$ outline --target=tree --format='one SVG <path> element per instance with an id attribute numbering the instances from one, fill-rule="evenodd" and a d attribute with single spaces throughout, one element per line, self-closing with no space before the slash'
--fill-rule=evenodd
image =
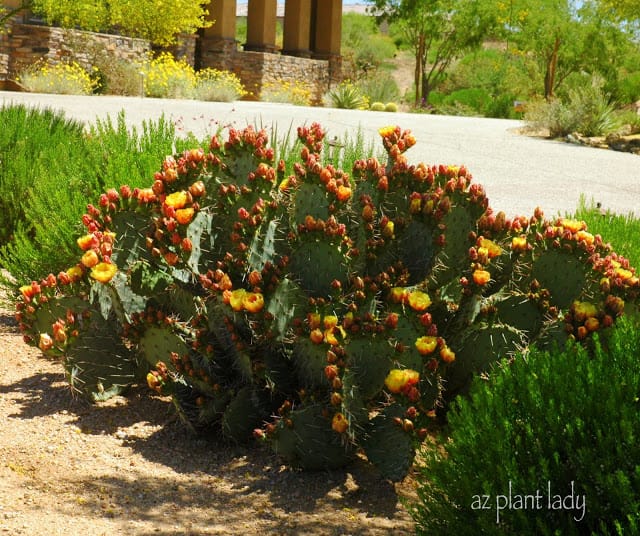
<path id="1" fill-rule="evenodd" d="M 414 81 L 416 90 L 415 99 L 415 106 L 426 106 L 430 92 L 444 76 L 453 61 L 472 49 L 480 46 L 483 40 L 492 29 L 494 20 L 491 9 L 487 9 L 487 3 L 481 1 L 457 0 L 374 0 L 370 12 L 376 16 L 380 22 L 385 20 L 399 24 L 407 41 L 413 49 L 415 57 Z"/>
<path id="2" fill-rule="evenodd" d="M 193 33 L 197 30 L 210 24 L 205 19 L 207 12 L 205 5 L 193 0 L 173 0 L 169 2 L 161 0 L 32 0 L 32 10 L 51 24 L 57 24 L 64 27 L 77 27 L 92 31 L 103 31 L 109 28 L 117 28 L 122 34 L 147 39 L 157 45 L 168 45 L 174 43 L 177 35 L 181 33 Z"/>
<path id="3" fill-rule="evenodd" d="M 593 2 L 582 0 L 511 0 L 496 2 L 496 11 L 503 35 L 509 47 L 516 46 L 510 51 L 523 54 L 534 60 L 543 76 L 544 97 L 548 100 L 552 99 L 560 86 L 571 74 L 583 72 L 594 74 L 599 73 L 609 78 L 615 75 L 615 68 L 622 53 L 620 52 L 628 43 L 628 38 L 613 20 L 602 17 L 602 12 L 597 11 Z"/>

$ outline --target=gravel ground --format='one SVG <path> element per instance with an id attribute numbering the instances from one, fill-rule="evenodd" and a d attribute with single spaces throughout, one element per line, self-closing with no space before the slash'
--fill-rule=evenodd
<path id="1" fill-rule="evenodd" d="M 96 406 L 71 396 L 59 364 L 44 359 L 38 350 L 25 345 L 9 312 L 0 310 L 0 510 L 0 534 L 34 536 L 79 535 L 238 535 L 242 534 L 330 536 L 345 535 L 381 536 L 414 534 L 412 521 L 397 497 L 413 494 L 411 475 L 400 485 L 381 480 L 375 470 L 359 460 L 344 471 L 302 473 L 285 468 L 273 454 L 263 449 L 222 444 L 213 438 L 204 439 L 190 436 L 172 412 L 170 399 L 152 395 L 146 386 L 134 387 L 127 397 L 117 397 Z"/>

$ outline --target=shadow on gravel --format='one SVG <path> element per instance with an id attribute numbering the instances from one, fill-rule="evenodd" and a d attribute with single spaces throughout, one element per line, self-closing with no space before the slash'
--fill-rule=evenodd
<path id="1" fill-rule="evenodd" d="M 95 490 L 83 495 L 88 499 L 83 508 L 100 512 L 99 497 L 106 495 L 128 519 L 146 520 L 159 515 L 172 517 L 175 513 L 177 526 L 183 529 L 185 520 L 179 512 L 185 510 L 194 526 L 220 526 L 220 531 L 153 532 L 153 534 L 237 534 L 223 530 L 246 521 L 246 516 L 256 516 L 255 500 L 266 504 L 259 509 L 261 526 L 268 528 L 268 533 L 321 535 L 342 534 L 406 534 L 406 515 L 401 521 L 403 531 L 357 532 L 358 522 L 350 526 L 340 521 L 356 515 L 372 520 L 374 526 L 380 518 L 397 519 L 401 510 L 394 485 L 381 479 L 374 468 L 359 459 L 342 471 L 302 472 L 284 467 L 276 456 L 266 449 L 253 445 L 245 446 L 225 443 L 216 437 L 195 437 L 174 415 L 169 399 L 153 396 L 145 386 L 134 386 L 127 394 L 96 405 L 71 395 L 62 373 L 35 374 L 9 385 L 0 385 L 0 395 L 19 393 L 14 402 L 19 411 L 6 417 L 25 419 L 61 414 L 67 418 L 60 426 L 76 426 L 89 435 L 113 435 L 122 440 L 122 444 L 149 461 L 171 470 L 158 470 L 157 476 L 136 477 L 135 482 L 122 475 L 107 475 L 96 482 L 84 479 L 76 484 Z M 159 428 L 146 437 L 137 436 L 135 430 L 138 423 L 147 423 Z M 188 484 L 177 485 L 185 478 L 171 478 L 171 471 L 188 478 Z M 291 529 L 279 531 L 284 519 Z M 157 520 L 165 528 L 166 520 L 162 517 Z M 192 516 L 204 516 L 208 519 L 195 520 Z"/>

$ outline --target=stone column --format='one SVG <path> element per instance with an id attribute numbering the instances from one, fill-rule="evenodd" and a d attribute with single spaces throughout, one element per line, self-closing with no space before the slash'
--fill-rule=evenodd
<path id="1" fill-rule="evenodd" d="M 244 46 L 244 50 L 258 52 L 276 52 L 276 30 L 277 8 L 277 0 L 249 0 L 248 6 L 247 29 L 247 41 Z"/>
<path id="2" fill-rule="evenodd" d="M 332 59 L 340 56 L 341 46 L 342 1 L 343 0 L 314 0 L 314 9 L 315 19 L 312 23 L 314 33 L 313 38 L 313 57 L 320 59 Z"/>
<path id="3" fill-rule="evenodd" d="M 237 49 L 236 35 L 236 0 L 212 0 L 207 6 L 208 13 L 207 20 L 214 21 L 213 25 L 200 31 L 200 40 L 197 53 L 196 64 L 202 67 L 213 67 L 225 69 L 230 69 L 233 64 L 233 57 Z"/>
<path id="4" fill-rule="evenodd" d="M 311 57 L 310 45 L 311 27 L 311 0 L 286 0 L 285 7 L 284 25 L 283 46 L 283 54 L 304 57 Z"/>

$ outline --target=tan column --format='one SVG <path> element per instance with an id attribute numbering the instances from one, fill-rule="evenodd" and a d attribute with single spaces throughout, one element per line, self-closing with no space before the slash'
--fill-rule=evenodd
<path id="1" fill-rule="evenodd" d="M 206 19 L 214 22 L 212 26 L 204 29 L 204 36 L 208 38 L 214 38 L 226 40 L 235 40 L 236 26 L 236 0 L 212 0 L 206 7 L 209 13 Z"/>
<path id="2" fill-rule="evenodd" d="M 277 0 L 249 0 L 248 5 L 247 30 L 247 41 L 243 48 L 248 51 L 273 52 L 276 50 L 276 29 L 277 7 Z"/>
<path id="3" fill-rule="evenodd" d="M 340 56 L 341 44 L 342 8 L 342 0 L 314 0 L 315 4 L 314 9 L 315 13 L 314 30 L 314 43 L 313 56 L 320 59 L 327 59 Z"/>
<path id="4" fill-rule="evenodd" d="M 311 57 L 310 45 L 311 25 L 311 0 L 286 0 L 285 7 L 283 45 L 283 54 L 304 57 Z"/>

